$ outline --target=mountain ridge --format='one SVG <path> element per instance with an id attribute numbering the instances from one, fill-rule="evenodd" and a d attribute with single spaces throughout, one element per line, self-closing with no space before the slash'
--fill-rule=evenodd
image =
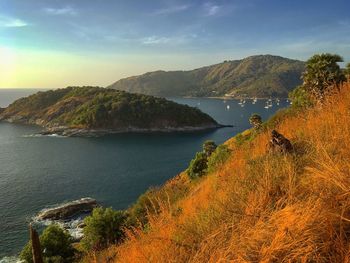
<path id="1" fill-rule="evenodd" d="M 291 90 L 301 84 L 301 75 L 304 69 L 305 63 L 301 61 L 272 55 L 256 55 L 237 60 L 225 60 L 224 62 L 185 71 L 184 70 L 168 71 L 160 70 L 149 72 L 144 74 L 121 79 L 107 87 L 110 88 L 132 92 L 163 97 L 170 97 L 174 96 L 185 97 L 219 97 L 223 96 L 230 97 L 258 97 L 262 98 L 271 97 L 286 97 Z"/>

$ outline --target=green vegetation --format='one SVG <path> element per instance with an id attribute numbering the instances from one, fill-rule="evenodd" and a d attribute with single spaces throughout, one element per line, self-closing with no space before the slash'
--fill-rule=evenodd
<path id="1" fill-rule="evenodd" d="M 85 250 L 98 250 L 106 247 L 112 244 L 115 244 L 121 241 L 124 236 L 123 228 L 126 227 L 126 221 L 127 217 L 124 211 L 116 211 L 110 208 L 95 208 L 92 213 L 92 215 L 85 218 L 84 222 L 86 225 L 84 228 L 84 236 L 81 242 L 82 245 Z"/>
<path id="2" fill-rule="evenodd" d="M 207 155 L 203 152 L 197 152 L 195 158 L 191 161 L 187 172 L 190 179 L 195 179 L 195 178 L 203 176 L 206 172 L 208 166 L 207 165 Z"/>
<path id="3" fill-rule="evenodd" d="M 311 57 L 306 63 L 306 69 L 303 74 L 303 89 L 313 96 L 318 101 L 323 101 L 326 92 L 338 85 L 345 80 L 345 76 L 337 63 L 339 62 L 343 62 L 343 59 L 339 55 L 326 53 L 324 54 L 317 54 Z"/>
<path id="4" fill-rule="evenodd" d="M 17 100 L 4 110 L 0 115 L 0 119 L 11 120 L 26 123 L 33 123 L 48 127 L 65 126 L 71 128 L 107 129 L 122 130 L 126 130 L 130 128 L 149 129 L 161 129 L 191 127 L 215 127 L 217 124 L 212 118 L 198 109 L 183 105 L 161 98 L 156 98 L 151 96 L 136 94 L 131 94 L 126 92 L 96 87 L 69 87 L 67 88 L 44 92 L 39 92 L 28 97 Z"/>
<path id="5" fill-rule="evenodd" d="M 350 80 L 350 63 L 347 63 L 346 67 L 344 71 L 344 73 L 347 79 Z"/>
<path id="6" fill-rule="evenodd" d="M 254 129 L 258 130 L 261 126 L 262 124 L 262 120 L 261 116 L 256 113 L 255 113 L 251 115 L 249 119 L 250 124 L 254 127 Z"/>
<path id="7" fill-rule="evenodd" d="M 131 77 L 117 81 L 109 87 L 120 90 L 165 97 L 172 96 L 223 96 L 228 93 L 233 96 L 266 97 L 286 97 L 289 91 L 301 84 L 300 78 L 305 65 L 304 62 L 271 55 L 260 55 L 248 57 L 242 60 L 226 61 L 222 63 L 189 71 L 172 71 L 168 72 L 162 71 L 151 72 L 138 76 Z"/>
<path id="8" fill-rule="evenodd" d="M 208 159 L 207 167 L 208 165 L 207 171 L 210 173 L 214 172 L 222 165 L 223 165 L 230 156 L 231 152 L 227 145 L 223 144 L 221 145 L 219 145 Z"/>
<path id="9" fill-rule="evenodd" d="M 50 263 L 62 263 L 73 262 L 75 250 L 72 245 L 72 240 L 68 232 L 65 231 L 56 225 L 49 225 L 43 232 L 40 236 L 40 240 L 42 252 L 44 261 Z M 33 259 L 31 247 L 31 242 L 29 241 L 23 249 L 20 255 L 20 259 L 26 261 L 24 262 L 32 263 Z"/>

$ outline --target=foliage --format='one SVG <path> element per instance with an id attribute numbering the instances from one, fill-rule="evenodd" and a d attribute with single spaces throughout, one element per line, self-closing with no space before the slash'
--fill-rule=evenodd
<path id="1" fill-rule="evenodd" d="M 339 55 L 333 54 L 325 53 L 323 54 L 317 54 L 313 56 L 307 61 L 306 65 L 306 69 L 303 74 L 303 88 L 312 95 L 319 101 L 323 100 L 326 92 L 338 85 L 345 80 L 343 73 L 337 63 L 344 61 Z"/>
<path id="2" fill-rule="evenodd" d="M 91 215 L 85 218 L 83 222 L 87 225 L 83 228 L 84 236 L 81 242 L 84 249 L 89 250 L 99 250 L 108 246 L 108 245 L 115 244 L 121 241 L 124 237 L 124 233 L 123 228 L 127 226 L 125 224 L 127 217 L 124 211 L 116 211 L 111 208 L 103 208 L 99 207 L 94 209 Z"/>
<path id="3" fill-rule="evenodd" d="M 43 232 L 39 237 L 41 245 L 41 248 L 43 252 L 43 258 L 45 262 L 58 263 L 62 263 L 73 262 L 75 250 L 72 245 L 73 242 L 68 232 L 56 225 L 49 225 Z M 29 241 L 23 249 L 19 257 L 26 262 L 33 263 L 31 245 L 31 241 Z"/>
<path id="4" fill-rule="evenodd" d="M 303 62 L 270 55 L 259 55 L 245 58 L 241 60 L 227 61 L 218 64 L 189 71 L 160 71 L 150 72 L 139 76 L 126 78 L 118 81 L 109 87 L 114 89 L 163 97 L 180 96 L 223 96 L 226 94 L 231 94 L 239 96 L 245 95 L 251 97 L 267 97 L 286 96 L 290 90 L 301 83 L 300 77 L 305 65 Z"/>
<path id="5" fill-rule="evenodd" d="M 217 146 L 214 141 L 210 140 L 208 140 L 204 142 L 203 147 L 203 153 L 208 157 L 214 152 L 217 147 Z"/>
<path id="6" fill-rule="evenodd" d="M 206 172 L 207 167 L 207 156 L 205 153 L 201 152 L 197 152 L 195 158 L 191 161 L 188 169 L 187 170 L 188 176 L 192 179 L 203 176 Z"/>
<path id="7" fill-rule="evenodd" d="M 115 90 L 96 87 L 68 87 L 68 88 L 51 91 L 39 92 L 28 97 L 17 100 L 2 112 L 2 118 L 10 118 L 14 116 L 18 116 L 25 121 L 34 122 L 38 119 L 44 122 L 44 125 L 51 126 L 63 126 L 83 128 L 124 129 L 131 127 L 143 129 L 160 128 L 166 129 L 170 127 L 176 128 L 181 127 L 193 127 L 215 125 L 216 121 L 209 116 L 198 109 L 185 105 L 181 105 L 163 98 L 158 98 L 150 96 L 138 94 L 132 94 L 122 91 Z"/>
<path id="8" fill-rule="evenodd" d="M 220 166 L 224 164 L 231 154 L 231 152 L 227 145 L 223 144 L 221 145 L 219 145 L 213 153 L 208 159 L 208 165 L 207 163 L 209 173 L 215 172 Z"/>
<path id="9" fill-rule="evenodd" d="M 250 124 L 256 129 L 259 129 L 260 128 L 262 124 L 262 120 L 261 116 L 256 113 L 255 113 L 251 115 L 249 119 Z"/>
<path id="10" fill-rule="evenodd" d="M 306 108 L 314 105 L 314 101 L 311 95 L 306 91 L 304 86 L 299 86 L 289 93 L 289 97 L 293 104 L 292 104 L 294 108 Z"/>
<path id="11" fill-rule="evenodd" d="M 350 63 L 347 63 L 346 67 L 344 71 L 344 73 L 348 80 L 350 80 Z"/>

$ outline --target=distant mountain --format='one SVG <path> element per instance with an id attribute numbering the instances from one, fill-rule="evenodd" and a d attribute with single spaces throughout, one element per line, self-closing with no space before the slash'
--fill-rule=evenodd
<path id="1" fill-rule="evenodd" d="M 46 128 L 45 134 L 57 134 L 71 136 L 81 136 L 100 135 L 108 133 L 125 132 L 175 131 L 194 130 L 198 130 L 223 127 L 208 115 L 195 108 L 152 96 L 137 94 L 133 94 L 121 91 L 96 87 L 67 87 L 69 88 L 40 92 L 24 98 L 18 99 L 0 112 L 0 120 L 11 122 L 30 124 L 36 124 Z"/>
<path id="2" fill-rule="evenodd" d="M 188 71 L 157 71 L 122 79 L 109 86 L 110 88 L 132 92 L 163 97 L 180 96 L 208 97 L 229 95 L 235 97 L 247 96 L 250 97 L 283 97 L 287 96 L 288 92 L 301 83 L 301 74 L 304 69 L 305 63 L 301 61 L 270 55 L 256 55 L 241 60 L 225 61 L 222 63 Z"/>

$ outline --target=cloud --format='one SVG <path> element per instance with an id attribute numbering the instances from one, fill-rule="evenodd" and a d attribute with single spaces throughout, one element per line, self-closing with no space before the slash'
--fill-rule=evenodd
<path id="1" fill-rule="evenodd" d="M 73 16 L 78 14 L 78 12 L 73 8 L 69 6 L 65 6 L 67 7 L 59 8 L 44 8 L 44 12 L 50 15 L 69 15 Z"/>
<path id="2" fill-rule="evenodd" d="M 170 38 L 166 37 L 159 37 L 155 36 L 151 36 L 149 37 L 148 37 L 141 39 L 142 44 L 149 45 L 165 44 L 170 42 Z"/>
<path id="3" fill-rule="evenodd" d="M 154 15 L 165 15 L 175 13 L 181 12 L 186 10 L 191 6 L 189 5 L 176 5 L 178 6 L 173 6 L 166 8 L 156 10 L 153 14 Z"/>
<path id="4" fill-rule="evenodd" d="M 144 45 L 171 45 L 173 46 L 185 44 L 190 42 L 198 37 L 197 34 L 189 34 L 185 35 L 181 35 L 168 37 L 160 36 L 151 36 L 140 39 L 140 42 Z"/>
<path id="5" fill-rule="evenodd" d="M 0 16 L 0 27 L 9 27 L 7 28 L 16 27 L 24 27 L 28 26 L 28 23 L 20 19 L 16 18 Z"/>
<path id="6" fill-rule="evenodd" d="M 221 6 L 215 4 L 210 2 L 208 2 L 203 5 L 203 6 L 205 13 L 206 16 L 213 16 L 217 15 L 220 11 L 221 10 Z"/>

